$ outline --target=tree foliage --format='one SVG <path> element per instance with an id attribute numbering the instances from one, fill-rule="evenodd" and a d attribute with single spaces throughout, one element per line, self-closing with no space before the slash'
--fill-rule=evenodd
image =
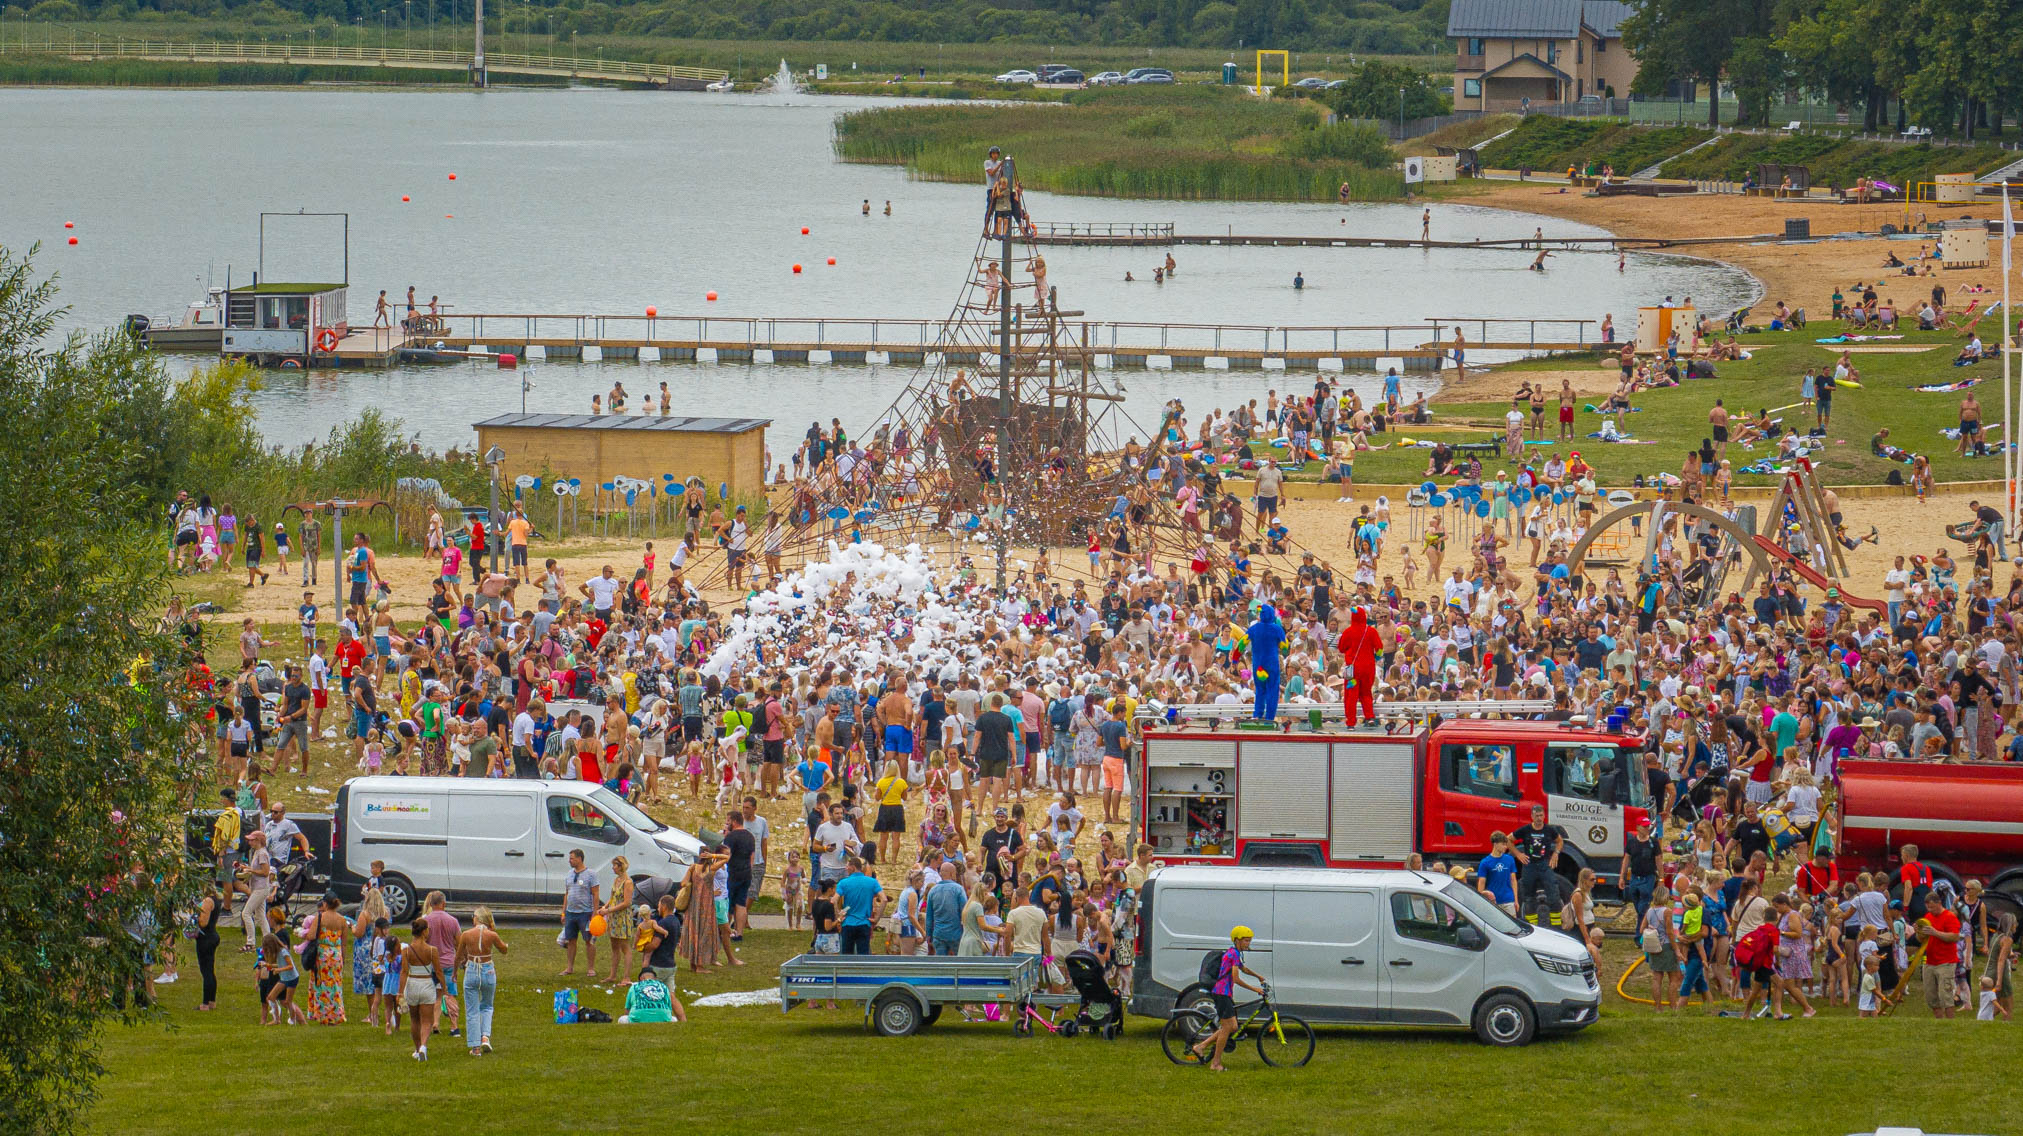
<path id="1" fill-rule="evenodd" d="M 183 871 L 182 817 L 206 762 L 204 745 L 193 739 L 178 640 L 164 633 L 160 620 L 169 592 L 160 510 L 148 484 L 160 471 L 169 383 L 123 333 L 47 346 L 55 326 L 54 287 L 34 278 L 28 260 L 0 249 L 0 395 L 9 411 L 0 421 L 0 532 L 0 626 L 7 628 L 7 649 L 0 659 L 0 1021 L 0 1131 L 66 1132 L 74 1129 L 100 1072 L 94 1037 L 103 1023 L 144 1013 L 123 992 L 140 975 L 144 948 L 126 928 L 170 927 L 169 913 L 194 883 Z"/>
<path id="2" fill-rule="evenodd" d="M 703 0 L 551 0 L 489 6 L 488 23 L 506 34 L 622 34 L 707 39 L 758 39 L 940 43 L 1006 42 L 1311 50 L 1330 49 L 1383 54 L 1445 53 L 1445 0 L 1011 0 L 767 0 L 763 3 L 726 5 Z M 65 20 L 158 13 L 259 22 L 300 18 L 341 28 L 377 24 L 382 4 L 346 0 L 43 0 L 28 14 Z M 455 24 L 451 0 L 440 0 L 445 21 Z M 467 21 L 471 5 L 465 3 L 459 15 Z"/>
<path id="3" fill-rule="evenodd" d="M 1862 110 L 1865 128 L 1886 127 L 1888 104 L 1895 102 L 1899 119 L 1971 138 L 1986 122 L 1999 127 L 2002 114 L 2023 111 L 2023 37 L 2016 33 L 2023 0 L 1644 0 L 1622 26 L 1625 45 L 1639 56 L 1640 69 L 1633 91 L 1655 95 L 1675 80 L 1729 86 L 1739 103 L 1739 122 L 1768 123 L 1773 96 L 1803 92 Z M 1715 124 L 1719 109 L 1710 100 L 1709 122 Z"/>

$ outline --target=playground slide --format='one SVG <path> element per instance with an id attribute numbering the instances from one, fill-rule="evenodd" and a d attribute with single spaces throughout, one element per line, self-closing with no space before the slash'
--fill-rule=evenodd
<path id="1" fill-rule="evenodd" d="M 1762 549 L 1776 559 L 1784 563 L 1800 578 L 1820 589 L 1838 587 L 1840 591 L 1840 601 L 1846 606 L 1869 609 L 1887 616 L 1887 605 L 1882 601 L 1857 597 L 1819 573 L 1802 558 L 1775 543 L 1767 537 L 1757 535 L 1751 538 Z"/>

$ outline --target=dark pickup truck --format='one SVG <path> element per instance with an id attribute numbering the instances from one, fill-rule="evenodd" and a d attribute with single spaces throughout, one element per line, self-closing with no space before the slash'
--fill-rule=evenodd
<path id="1" fill-rule="evenodd" d="M 333 819 L 331 814 L 291 813 L 287 816 L 301 831 L 315 857 L 310 863 L 309 874 L 295 890 L 295 895 L 313 898 L 321 895 L 328 887 L 329 879 L 326 866 L 334 861 L 332 845 Z M 216 856 L 212 849 L 212 837 L 219 809 L 203 809 L 189 813 L 186 820 L 186 855 L 191 864 L 216 865 Z M 254 814 L 241 812 L 241 837 L 236 850 L 243 861 L 249 849 L 244 835 L 261 819 Z"/>

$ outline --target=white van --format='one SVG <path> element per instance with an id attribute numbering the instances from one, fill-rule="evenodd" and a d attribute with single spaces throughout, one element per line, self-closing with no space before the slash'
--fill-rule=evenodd
<path id="1" fill-rule="evenodd" d="M 1432 1025 L 1471 1028 L 1486 1044 L 1525 1045 L 1537 1034 L 1575 1031 L 1597 1021 L 1600 995 L 1596 970 L 1585 949 L 1571 937 L 1514 919 L 1477 892 L 1443 875 L 1413 871 L 1174 866 L 1153 871 L 1140 895 L 1131 1012 L 1165 1018 L 1176 1007 L 1209 1003 L 1208 991 L 1196 981 L 1204 953 L 1227 949 L 1232 926 L 1246 925 L 1256 934 L 1246 964 L 1270 983 L 1282 1010 L 1315 1023 Z"/>
<path id="2" fill-rule="evenodd" d="M 439 889 L 458 903 L 560 904 L 569 870 L 568 853 L 578 848 L 608 886 L 610 860 L 624 854 L 632 877 L 673 876 L 693 862 L 703 845 L 696 836 L 660 823 L 604 786 L 582 781 L 374 776 L 351 779 L 338 790 L 333 805 L 331 885 L 344 900 L 358 900 L 373 860 L 383 860 L 382 890 L 396 926 L 414 917 L 426 892 Z"/>

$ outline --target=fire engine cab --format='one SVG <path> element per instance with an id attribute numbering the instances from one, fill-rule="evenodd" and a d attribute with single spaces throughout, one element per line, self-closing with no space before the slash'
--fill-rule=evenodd
<path id="1" fill-rule="evenodd" d="M 1144 724 L 1134 780 L 1144 839 L 1166 863 L 1341 867 L 1400 866 L 1411 853 L 1470 862 L 1489 852 L 1492 831 L 1509 832 L 1529 823 L 1532 805 L 1545 805 L 1548 821 L 1567 833 L 1558 871 L 1570 879 L 1586 866 L 1611 883 L 1618 873 L 1626 834 L 1651 814 L 1641 754 L 1646 739 L 1581 723 L 1471 717 L 1433 718 L 1440 713 L 1540 713 L 1552 708 L 1545 702 L 1505 701 L 1476 703 L 1379 703 L 1379 716 L 1392 724 L 1350 730 L 1327 722 L 1340 708 L 1286 706 L 1278 723 L 1236 722 L 1235 706 L 1176 707 L 1167 718 Z M 1286 720 L 1305 712 L 1304 723 Z"/>

